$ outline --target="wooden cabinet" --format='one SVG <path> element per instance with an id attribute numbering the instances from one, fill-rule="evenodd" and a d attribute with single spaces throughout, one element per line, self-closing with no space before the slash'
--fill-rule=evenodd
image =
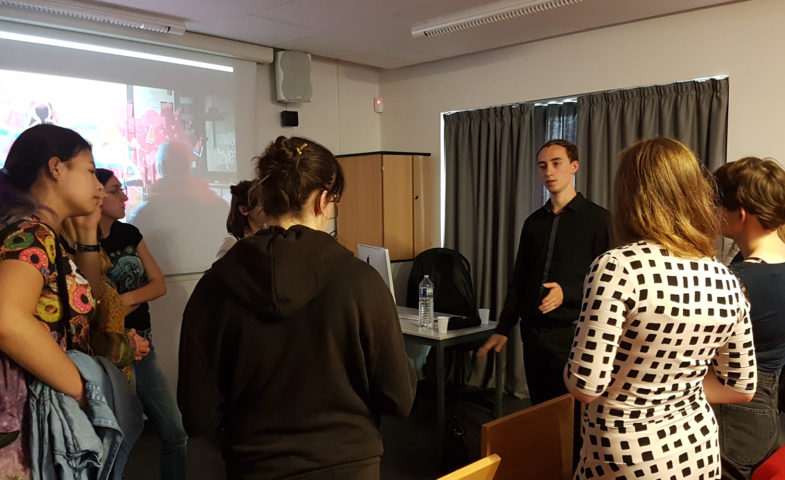
<path id="1" fill-rule="evenodd" d="M 434 216 L 432 212 L 435 200 L 431 194 L 432 170 L 430 154 L 416 153 L 375 152 L 362 154 L 338 156 L 345 178 L 345 187 L 339 206 L 337 229 L 339 243 L 356 253 L 357 243 L 383 246 L 389 249 L 391 260 L 411 260 L 420 252 L 431 247 Z"/>

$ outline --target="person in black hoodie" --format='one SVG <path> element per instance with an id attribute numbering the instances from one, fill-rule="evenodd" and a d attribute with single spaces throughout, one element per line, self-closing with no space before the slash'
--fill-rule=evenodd
<path id="1" fill-rule="evenodd" d="M 241 240 L 202 277 L 189 300 L 184 313 L 180 342 L 178 400 L 188 436 L 195 437 L 219 428 L 223 429 L 223 455 L 228 479 L 309 478 L 378 479 L 382 444 L 380 414 L 408 416 L 414 398 L 416 378 L 409 366 L 395 304 L 380 275 L 325 232 L 343 190 L 343 174 L 336 158 L 325 148 L 309 139 L 278 137 L 256 161 L 257 183 L 249 195 L 256 195 L 270 218 L 271 227 Z"/>

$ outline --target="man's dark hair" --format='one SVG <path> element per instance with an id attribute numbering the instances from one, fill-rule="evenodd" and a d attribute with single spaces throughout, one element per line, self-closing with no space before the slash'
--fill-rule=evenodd
<path id="1" fill-rule="evenodd" d="M 541 152 L 548 147 L 553 146 L 560 146 L 565 148 L 568 157 L 571 163 L 578 161 L 578 150 L 576 145 L 568 141 L 561 139 L 552 139 L 547 142 L 541 146 L 537 152 L 537 160 Z"/>

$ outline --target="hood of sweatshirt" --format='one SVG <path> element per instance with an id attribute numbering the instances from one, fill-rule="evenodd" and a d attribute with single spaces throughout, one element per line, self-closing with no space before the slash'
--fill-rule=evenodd
<path id="1" fill-rule="evenodd" d="M 217 276 L 218 280 L 226 285 L 231 293 L 252 310 L 261 314 L 267 319 L 273 321 L 293 315 L 299 311 L 318 295 L 336 273 L 353 258 L 353 254 L 328 234 L 299 225 L 285 230 L 279 227 L 272 227 L 240 241 L 230 249 L 224 257 L 214 263 L 208 274 Z"/>

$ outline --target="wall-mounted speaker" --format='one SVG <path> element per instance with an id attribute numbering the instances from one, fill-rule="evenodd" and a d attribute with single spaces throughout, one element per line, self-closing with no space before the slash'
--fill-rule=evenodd
<path id="1" fill-rule="evenodd" d="M 312 91 L 310 76 L 311 55 L 305 52 L 291 51 L 278 51 L 275 55 L 276 87 L 277 99 L 282 102 L 288 102 L 299 103 L 311 101 Z"/>

